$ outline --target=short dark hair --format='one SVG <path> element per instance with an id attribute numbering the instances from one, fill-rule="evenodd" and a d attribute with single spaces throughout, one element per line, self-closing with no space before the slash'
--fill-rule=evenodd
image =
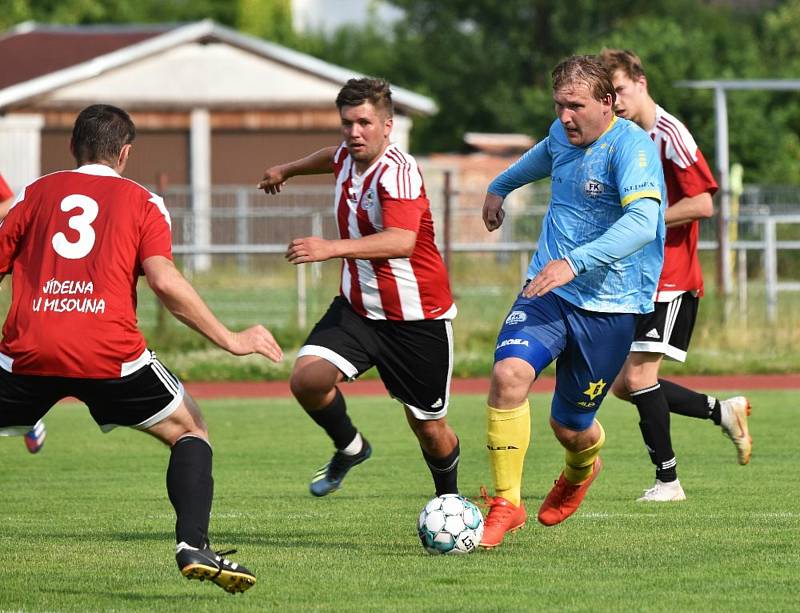
<path id="1" fill-rule="evenodd" d="M 336 105 L 340 112 L 343 106 L 358 106 L 366 102 L 370 103 L 377 109 L 385 111 L 390 118 L 393 114 L 393 105 L 390 85 L 385 79 L 371 78 L 361 78 L 357 79 L 350 79 L 340 91 L 336 99 Z"/>
<path id="2" fill-rule="evenodd" d="M 83 109 L 77 117 L 73 128 L 71 144 L 73 153 L 79 165 L 93 162 L 112 163 L 116 161 L 123 146 L 134 141 L 136 132 L 134 124 L 127 112 L 115 106 L 104 104 L 95 104 Z"/>
<path id="3" fill-rule="evenodd" d="M 609 94 L 612 99 L 612 104 L 616 99 L 616 94 L 610 74 L 598 57 L 591 55 L 584 55 L 580 56 L 572 56 L 559 63 L 552 72 L 552 86 L 554 91 L 570 85 L 581 84 L 587 85 L 593 97 L 597 100 L 602 100 Z"/>
<path id="4" fill-rule="evenodd" d="M 641 59 L 636 54 L 629 50 L 615 49 L 610 49 L 604 48 L 599 55 L 601 61 L 611 75 L 618 71 L 622 71 L 630 80 L 635 80 L 645 75 Z"/>

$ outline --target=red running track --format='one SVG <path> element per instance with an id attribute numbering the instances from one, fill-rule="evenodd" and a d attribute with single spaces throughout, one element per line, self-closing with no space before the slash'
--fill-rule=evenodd
<path id="1" fill-rule="evenodd" d="M 773 390 L 800 389 L 800 374 L 778 374 L 772 375 L 691 376 L 669 377 L 670 380 L 689 388 L 700 391 L 755 390 Z M 189 382 L 185 386 L 192 396 L 199 399 L 237 397 L 242 398 L 265 397 L 291 397 L 288 381 L 271 381 L 267 382 Z M 489 386 L 488 378 L 470 378 L 468 379 L 454 379 L 452 385 L 452 393 L 467 394 L 487 394 Z M 346 395 L 378 395 L 387 394 L 380 380 L 365 380 L 346 384 L 342 388 Z M 554 390 L 554 377 L 542 377 L 533 385 L 532 392 L 550 392 Z"/>

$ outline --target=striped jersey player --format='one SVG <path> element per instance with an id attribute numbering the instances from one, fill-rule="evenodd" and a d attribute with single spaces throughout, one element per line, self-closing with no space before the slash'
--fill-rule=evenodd
<path id="1" fill-rule="evenodd" d="M 671 444 L 668 415 L 672 412 L 712 421 L 733 441 L 741 464 L 749 463 L 751 443 L 747 423 L 750 408 L 746 397 L 736 397 L 722 401 L 659 378 L 660 365 L 664 358 L 681 362 L 685 361 L 703 291 L 703 279 L 698 254 L 699 220 L 710 217 L 713 212 L 712 197 L 718 186 L 702 153 L 686 126 L 656 103 L 648 93 L 647 80 L 640 59 L 630 51 L 606 50 L 600 55 L 610 74 L 617 94 L 616 114 L 633 121 L 648 132 L 659 150 L 667 191 L 668 207 L 664 217 L 667 228 L 663 268 L 659 280 L 653 312 L 639 317 L 630 354 L 611 390 L 616 396 L 632 401 L 638 409 L 644 441 L 656 470 L 655 484 L 638 499 L 643 502 L 666 502 L 684 500 L 685 494 L 677 476 L 677 460 Z"/>
<path id="2" fill-rule="evenodd" d="M 408 422 L 416 435 L 433 478 L 436 494 L 457 493 L 458 439 L 446 421 L 452 366 L 452 321 L 456 313 L 445 266 L 435 244 L 433 221 L 421 174 L 414 158 L 390 142 L 393 109 L 389 84 L 379 79 L 350 79 L 336 97 L 344 141 L 300 159 L 268 168 L 259 186 L 271 195 L 280 191 L 286 179 L 303 174 L 331 173 L 335 174 L 334 209 L 339 238 L 303 237 L 291 241 L 286 256 L 292 265 L 341 258 L 340 292 L 300 349 L 290 381 L 292 392 L 311 418 L 324 429 L 336 447 L 332 459 L 313 476 L 309 489 L 314 496 L 323 496 L 337 490 L 348 471 L 371 456 L 371 446 L 351 422 L 338 384 L 354 379 L 375 365 L 390 395 L 403 405 Z"/>
<path id="3" fill-rule="evenodd" d="M 357 173 L 354 161 L 344 142 L 334 153 L 334 172 L 336 176 L 335 211 L 339 234 L 342 239 L 355 239 L 376 234 L 388 228 L 401 228 L 417 233 L 417 240 L 410 257 L 391 258 L 378 260 L 343 258 L 340 292 L 358 314 L 368 318 L 407 321 L 434 319 L 451 320 L 456 313 L 444 264 L 434 241 L 433 221 L 421 174 L 413 157 L 401 151 L 397 145 L 390 144 L 379 159 L 362 174 Z"/>

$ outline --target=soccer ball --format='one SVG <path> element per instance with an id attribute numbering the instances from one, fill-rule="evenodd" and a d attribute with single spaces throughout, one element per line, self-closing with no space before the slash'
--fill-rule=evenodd
<path id="1" fill-rule="evenodd" d="M 446 494 L 431 499 L 420 513 L 417 526 L 419 538 L 425 550 L 431 554 L 465 554 L 474 551 L 480 542 L 484 527 L 482 514 L 476 505 L 458 494 Z"/>

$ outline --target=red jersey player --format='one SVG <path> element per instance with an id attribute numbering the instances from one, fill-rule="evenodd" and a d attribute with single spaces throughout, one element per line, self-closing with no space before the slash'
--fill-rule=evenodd
<path id="1" fill-rule="evenodd" d="M 155 293 L 177 318 L 234 355 L 258 353 L 278 362 L 282 352 L 270 333 L 260 325 L 238 333 L 231 332 L 213 314 L 172 262 L 170 218 L 161 198 L 122 176 L 135 138 L 135 126 L 126 112 L 110 105 L 93 105 L 83 110 L 76 119 L 70 144 L 78 169 L 48 174 L 23 188 L 0 227 L 0 273 L 12 275 L 12 300 L 0 344 L 0 433 L 23 434 L 59 400 L 70 395 L 86 403 L 94 420 L 104 432 L 123 425 L 147 432 L 172 448 L 166 480 L 169 497 L 176 511 L 176 558 L 181 573 L 189 579 L 210 579 L 230 593 L 244 591 L 256 582 L 252 572 L 210 550 L 208 535 L 209 515 L 212 501 L 211 448 L 200 410 L 179 381 L 148 348 L 136 324 L 136 283 L 142 273 Z"/>
<path id="2" fill-rule="evenodd" d="M 434 242 L 433 221 L 420 172 L 414 159 L 390 142 L 393 109 L 389 84 L 379 79 L 350 79 L 339 93 L 336 102 L 340 115 L 344 143 L 321 150 L 301 159 L 266 169 L 259 187 L 275 195 L 287 179 L 300 174 L 333 173 L 335 177 L 334 209 L 340 238 L 334 241 L 312 236 L 292 240 L 285 256 L 292 265 L 342 258 L 340 292 L 301 348 L 290 381 L 292 392 L 311 418 L 326 431 L 336 447 L 332 459 L 315 474 L 309 487 L 312 495 L 323 496 L 338 489 L 348 471 L 371 456 L 371 446 L 352 424 L 338 384 L 354 379 L 375 365 L 390 395 L 404 405 L 407 420 L 416 435 L 433 478 L 436 494 L 457 493 L 458 439 L 446 420 L 452 364 L 452 319 L 456 313 L 444 264 Z"/>
<path id="3" fill-rule="evenodd" d="M 14 198 L 13 199 L 14 194 L 2 175 L 0 173 L 0 221 L 6 216 Z"/>
<path id="4" fill-rule="evenodd" d="M 26 432 L 23 439 L 26 447 L 30 453 L 37 453 L 42 449 L 46 438 L 46 428 L 43 420 L 38 420 L 29 431 Z M 5 218 L 14 200 L 14 194 L 2 175 L 0 173 L 0 221 Z"/>
<path id="5" fill-rule="evenodd" d="M 719 189 L 704 157 L 685 125 L 654 102 L 648 93 L 646 77 L 640 59 L 630 51 L 606 49 L 600 56 L 611 75 L 617 96 L 615 110 L 618 115 L 634 121 L 650 134 L 660 151 L 668 196 L 668 206 L 665 216 L 667 230 L 663 268 L 655 298 L 655 309 L 651 314 L 640 316 L 630 355 L 611 389 L 618 397 L 630 400 L 638 408 L 644 441 L 656 470 L 656 482 L 637 500 L 659 502 L 685 500 L 685 494 L 677 476 L 677 464 L 670 437 L 669 416 L 671 412 L 714 421 L 735 444 L 740 465 L 749 463 L 752 443 L 747 422 L 750 411 L 749 401 L 741 396 L 722 401 L 659 378 L 658 374 L 663 357 L 684 362 L 694 326 L 699 300 L 703 293 L 702 273 L 697 255 L 699 220 L 713 214 L 712 195 Z"/>

